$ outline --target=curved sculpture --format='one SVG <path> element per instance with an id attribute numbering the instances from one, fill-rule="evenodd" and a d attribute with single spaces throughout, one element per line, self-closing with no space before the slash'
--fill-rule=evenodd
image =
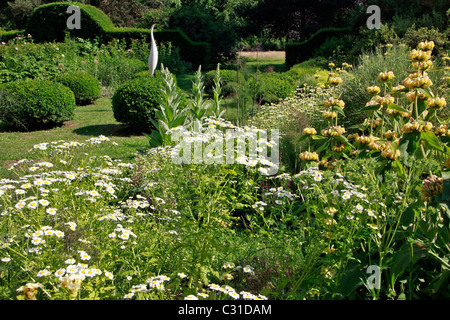
<path id="1" fill-rule="evenodd" d="M 158 59 L 158 53 L 156 44 L 154 39 L 153 32 L 153 30 L 155 25 L 154 23 L 151 27 L 151 48 L 149 57 L 148 62 L 149 70 L 152 77 L 153 75 L 157 65 Z"/>

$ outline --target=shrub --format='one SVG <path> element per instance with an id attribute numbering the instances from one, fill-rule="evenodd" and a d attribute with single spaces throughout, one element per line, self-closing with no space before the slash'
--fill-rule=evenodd
<path id="1" fill-rule="evenodd" d="M 343 94 L 339 98 L 346 102 L 344 111 L 347 117 L 343 119 L 344 126 L 351 126 L 362 122 L 364 115 L 356 112 L 365 106 L 370 99 L 370 95 L 365 88 L 381 84 L 376 80 L 380 72 L 392 71 L 395 76 L 393 85 L 397 85 L 400 81 L 408 76 L 408 58 L 409 52 L 406 46 L 400 46 L 394 45 L 393 47 L 386 49 L 379 47 L 374 51 L 359 55 L 357 63 L 351 72 L 352 78 L 344 81 L 341 89 Z"/>
<path id="2" fill-rule="evenodd" d="M 146 76 L 142 74 L 122 84 L 115 92 L 112 98 L 112 105 L 114 116 L 117 121 L 125 124 L 131 127 L 137 132 L 142 133 L 142 132 L 149 133 L 155 128 L 150 119 L 155 119 L 155 113 L 159 105 L 162 93 L 161 89 L 163 85 L 162 79 L 159 72 L 154 77 Z M 182 106 L 184 107 L 186 102 L 183 96 Z M 181 89 L 179 89 L 181 94 Z"/>
<path id="3" fill-rule="evenodd" d="M 66 86 L 70 88 L 74 93 L 77 105 L 84 105 L 88 104 L 101 97 L 101 86 L 97 78 L 91 75 L 84 73 L 68 73 L 57 77 L 57 82 L 61 83 Z"/>
<path id="4" fill-rule="evenodd" d="M 1 105 L 0 114 L 6 125 L 15 129 L 42 129 L 52 127 L 70 119 L 73 115 L 75 107 L 75 95 L 70 89 L 62 84 L 46 80 L 30 80 L 26 81 L 18 81 L 2 84 L 0 90 L 12 94 L 15 98 L 16 105 L 12 108 L 5 109 Z"/>
<path id="5" fill-rule="evenodd" d="M 313 85 L 319 83 L 325 83 L 327 79 L 328 75 L 328 71 L 324 69 L 320 66 L 318 66 L 318 59 L 309 59 L 309 60 L 293 66 L 289 70 L 284 73 L 290 77 L 298 84 L 308 83 L 309 85 Z M 315 80 L 314 75 L 318 75 L 321 77 Z"/>
<path id="6" fill-rule="evenodd" d="M 293 79 L 287 75 L 283 73 L 275 73 L 263 73 L 256 75 L 252 77 L 247 80 L 247 86 L 250 90 L 254 90 L 256 95 L 256 99 L 261 103 L 274 103 L 293 94 L 295 90 L 295 83 Z"/>
<path id="7" fill-rule="evenodd" d="M 222 95 L 225 96 L 230 95 L 235 93 L 237 88 L 237 71 L 233 70 L 220 70 L 220 72 Z M 216 74 L 216 70 L 210 70 L 205 75 L 205 90 L 208 94 L 212 94 L 214 85 L 214 79 Z"/>

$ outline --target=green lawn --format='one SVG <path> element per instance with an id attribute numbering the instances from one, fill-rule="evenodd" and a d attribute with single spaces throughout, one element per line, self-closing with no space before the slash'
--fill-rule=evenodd
<path id="1" fill-rule="evenodd" d="M 137 149 L 143 146 L 147 146 L 147 140 L 144 136 L 131 133 L 121 124 L 115 120 L 112 111 L 110 98 L 105 97 L 98 99 L 93 105 L 76 107 L 75 113 L 72 120 L 64 123 L 61 127 L 54 128 L 50 130 L 46 130 L 27 132 L 10 132 L 0 131 L 0 177 L 11 177 L 11 172 L 7 169 L 9 165 L 21 159 L 27 158 L 28 152 L 35 144 L 60 140 L 69 141 L 76 141 L 83 142 L 89 138 L 104 135 L 118 143 L 120 147 L 110 148 L 107 154 L 111 157 L 117 159 L 130 159 L 135 154 Z M 97 154 L 93 155 L 103 155 L 106 153 L 102 146 L 96 149 Z"/>

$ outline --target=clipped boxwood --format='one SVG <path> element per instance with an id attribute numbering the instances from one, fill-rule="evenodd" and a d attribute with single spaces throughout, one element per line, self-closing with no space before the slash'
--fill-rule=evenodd
<path id="1" fill-rule="evenodd" d="M 17 129 L 35 130 L 36 129 L 45 129 L 53 127 L 72 118 L 76 104 L 75 103 L 75 95 L 70 89 L 62 84 L 46 80 L 18 80 L 20 81 L 11 82 L 0 85 L 0 91 L 8 93 L 15 97 L 16 105 L 12 109 L 2 112 L 2 120 L 10 127 Z"/>
<path id="2" fill-rule="evenodd" d="M 101 86 L 97 78 L 92 75 L 84 73 L 67 73 L 61 75 L 56 78 L 56 81 L 70 88 L 74 93 L 77 105 L 84 105 L 89 104 L 101 97 Z"/>
<path id="3" fill-rule="evenodd" d="M 159 77 L 150 77 L 140 76 L 127 81 L 118 87 L 112 98 L 112 106 L 115 119 L 119 122 L 128 126 L 138 133 L 150 133 L 154 127 L 150 119 L 154 118 L 156 109 L 158 108 L 161 95 L 161 89 L 163 85 L 163 80 Z"/>

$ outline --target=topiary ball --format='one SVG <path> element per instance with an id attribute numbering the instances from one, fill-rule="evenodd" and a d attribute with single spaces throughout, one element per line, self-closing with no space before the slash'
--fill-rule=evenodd
<path id="1" fill-rule="evenodd" d="M 100 83 L 97 78 L 92 75 L 84 73 L 67 73 L 61 75 L 56 78 L 56 81 L 70 88 L 74 93 L 77 105 L 86 105 L 91 103 L 97 99 L 101 97 L 101 87 Z"/>
<path id="2" fill-rule="evenodd" d="M 154 118 L 157 109 L 159 105 L 159 100 L 161 96 L 161 89 L 163 86 L 163 80 L 159 77 L 145 77 L 144 76 L 134 78 L 125 82 L 117 88 L 112 98 L 112 105 L 114 116 L 117 121 L 127 125 L 139 132 L 149 133 L 154 127 L 150 120 Z"/>
<path id="3" fill-rule="evenodd" d="M 47 80 L 18 80 L 20 81 L 11 82 L 0 85 L 0 90 L 6 93 L 13 98 L 14 106 L 5 110 L 1 110 L 2 118 L 6 125 L 13 128 L 30 130 L 39 129 L 46 129 L 60 124 L 72 118 L 76 104 L 75 103 L 75 95 L 70 89 L 62 84 Z"/>

